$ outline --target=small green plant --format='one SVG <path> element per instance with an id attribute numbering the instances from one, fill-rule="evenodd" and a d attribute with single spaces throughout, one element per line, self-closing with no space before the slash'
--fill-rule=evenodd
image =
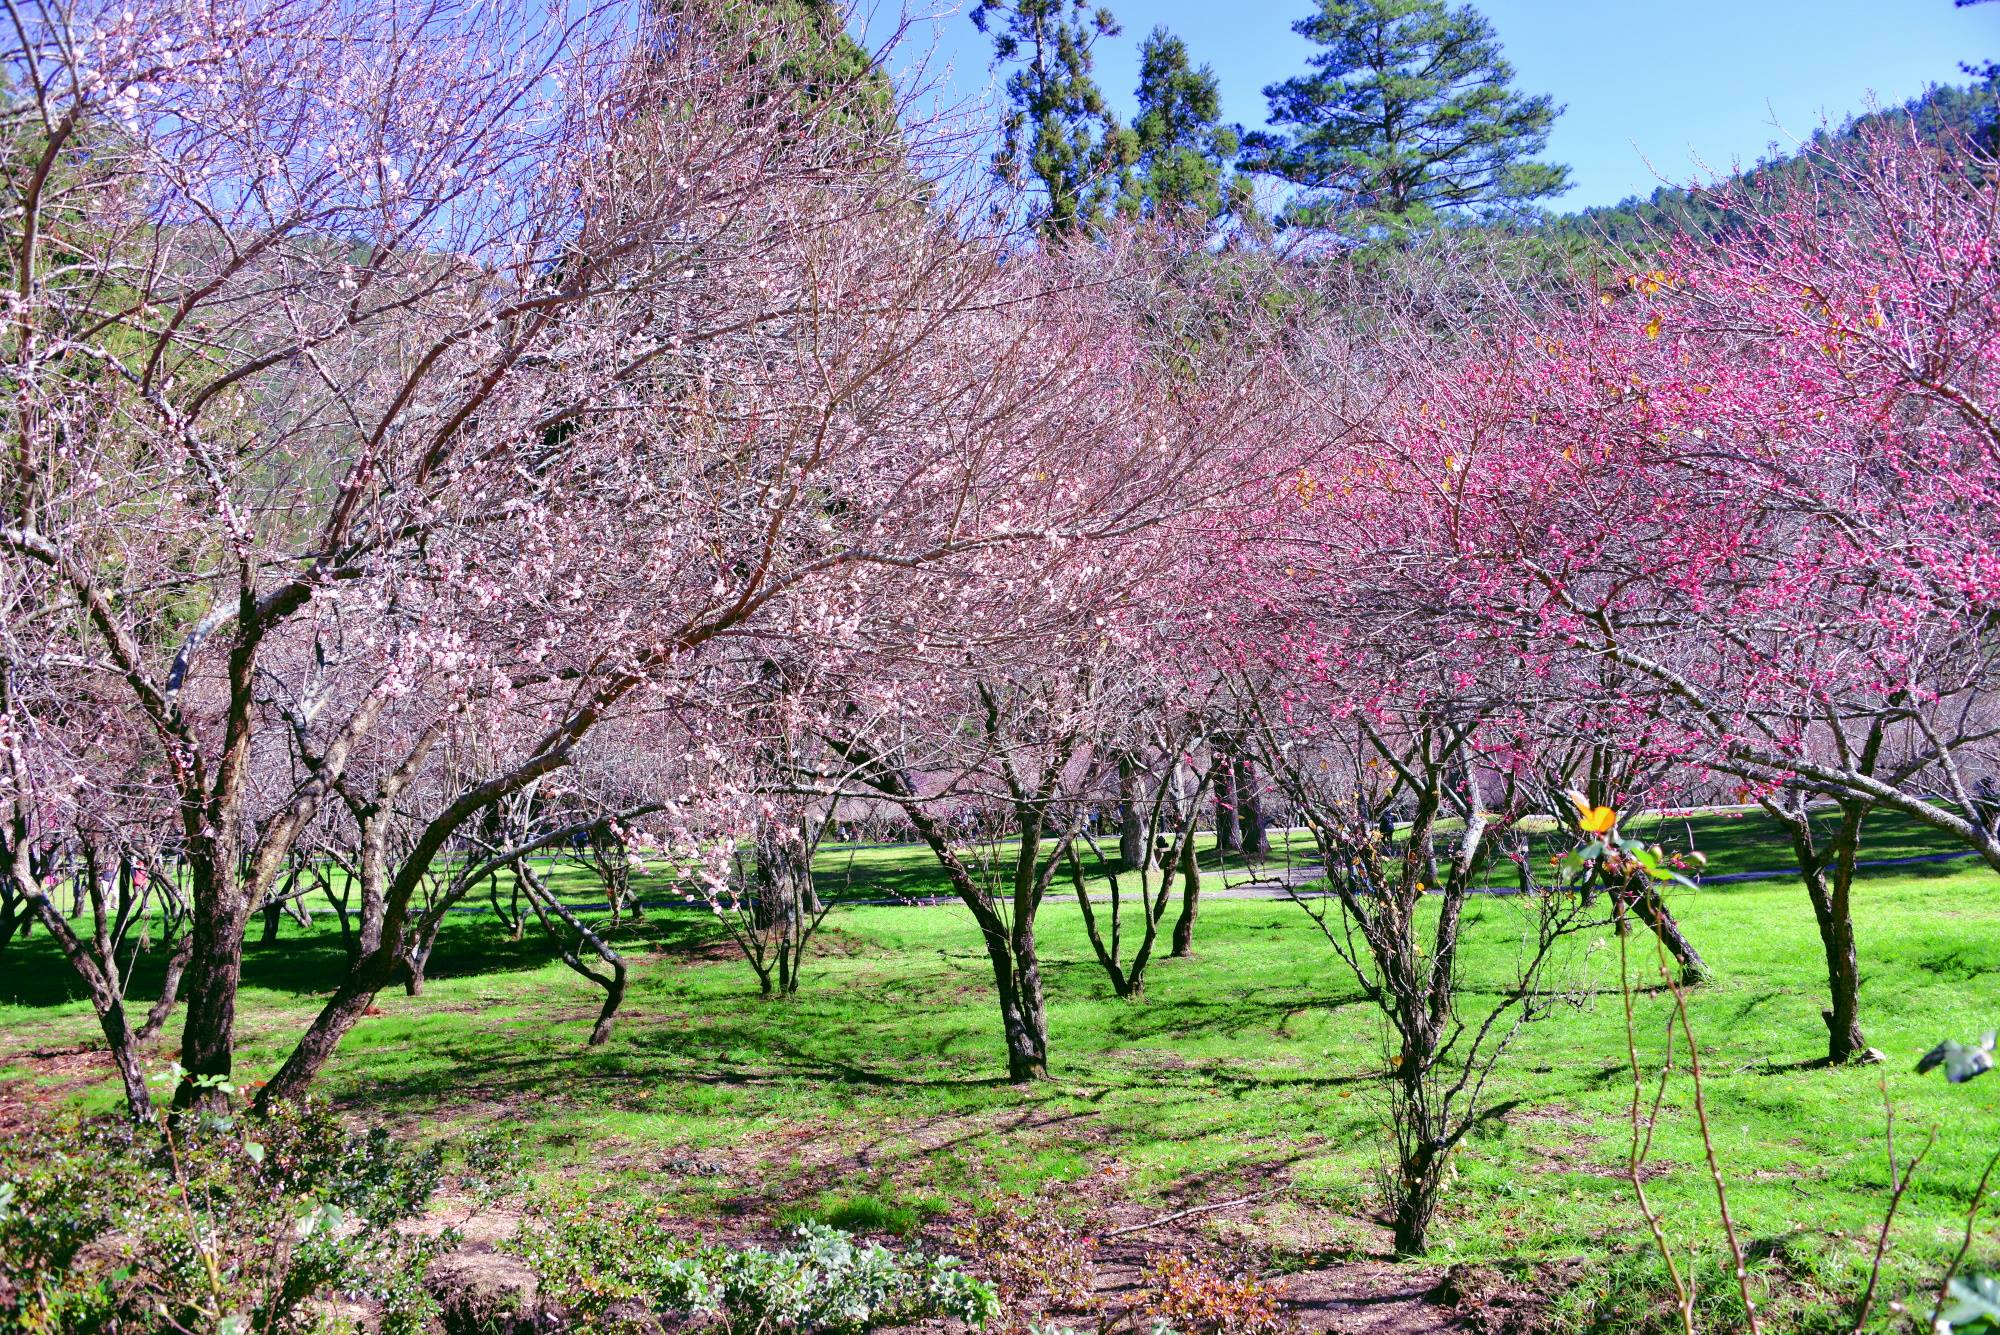
<path id="1" fill-rule="evenodd" d="M 456 1142 L 465 1168 L 461 1183 L 467 1190 L 483 1194 L 499 1193 L 519 1184 L 524 1156 L 524 1138 L 511 1127 L 497 1126 L 473 1132 Z"/>
<path id="2" fill-rule="evenodd" d="M 365 1303 L 377 1314 L 382 1335 L 417 1335 L 433 1309 L 421 1282 L 431 1257 L 447 1240 L 419 1241 L 400 1237 L 392 1225 L 421 1211 L 436 1181 L 435 1158 L 374 1134 L 352 1135 L 322 1109 L 299 1106 L 257 1124 L 211 1113 L 154 1126 L 95 1120 L 48 1131 L 6 1152 L 0 1169 L 0 1328 L 52 1335 L 106 1331 L 146 1335 L 202 1330 L 278 1335 L 320 1329 L 325 1301 L 339 1296 Z"/>
<path id="3" fill-rule="evenodd" d="M 601 1329 L 614 1322 L 613 1313 L 636 1301 L 657 1314 L 706 1318 L 731 1335 L 761 1335 L 789 1331 L 847 1335 L 944 1316 L 980 1328 L 997 1313 L 994 1290 L 962 1270 L 954 1258 L 898 1254 L 825 1225 L 808 1223 L 796 1227 L 797 1245 L 781 1251 L 696 1245 L 666 1232 L 657 1214 L 640 1205 L 617 1209 L 575 1207 L 545 1213 L 515 1244 L 549 1299 L 567 1308 L 585 1328 Z"/>
<path id="4" fill-rule="evenodd" d="M 829 1196 L 810 1209 L 790 1211 L 780 1217 L 782 1222 L 793 1224 L 818 1223 L 852 1233 L 884 1233 L 907 1239 L 915 1235 L 929 1216 L 937 1212 L 938 1206 L 932 1201 L 896 1201 L 869 1194 L 847 1196 Z"/>
<path id="5" fill-rule="evenodd" d="M 258 1178 L 276 1190 L 297 1194 L 349 1211 L 374 1224 L 384 1225 L 419 1214 L 441 1183 L 443 1146 L 412 1148 L 399 1145 L 386 1128 L 374 1125 L 359 1133 L 349 1131 L 325 1107 L 309 1100 L 294 1104 L 280 1104 L 251 1128 L 262 1147 Z"/>

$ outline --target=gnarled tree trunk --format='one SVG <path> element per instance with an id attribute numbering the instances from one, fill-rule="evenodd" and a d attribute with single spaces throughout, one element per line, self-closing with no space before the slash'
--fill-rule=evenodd
<path id="1" fill-rule="evenodd" d="M 1822 844 L 1814 830 L 1803 794 L 1790 804 L 1767 800 L 1761 805 L 1787 827 L 1821 940 L 1828 985 L 1829 1005 L 1821 1012 L 1828 1029 L 1827 1061 L 1831 1065 L 1842 1065 L 1866 1054 L 1867 1045 L 1859 1020 L 1859 982 L 1858 959 L 1851 904 L 1851 890 L 1862 826 L 1873 804 L 1853 799 L 1839 801 L 1840 820 L 1829 844 Z"/>

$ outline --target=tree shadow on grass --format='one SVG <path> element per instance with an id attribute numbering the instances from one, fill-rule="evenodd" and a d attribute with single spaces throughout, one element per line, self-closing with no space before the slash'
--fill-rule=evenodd
<path id="1" fill-rule="evenodd" d="M 242 988 L 305 996 L 329 994 L 342 979 L 349 959 L 337 930 L 323 916 L 303 932 L 287 920 L 278 940 L 269 946 L 256 943 L 261 924 L 254 924 L 243 958 Z M 485 914 L 456 914 L 443 925 L 425 977 L 431 981 L 536 970 L 558 958 L 556 949 L 533 924 L 519 941 L 511 940 L 496 919 Z M 87 1000 L 87 992 L 44 931 L 12 942 L 0 960 L 0 1004 L 47 1009 Z M 641 920 L 627 919 L 616 932 L 606 932 L 616 948 L 635 954 L 689 955 L 725 939 L 709 914 L 655 911 Z M 143 954 L 132 969 L 127 996 L 132 1003 L 151 1003 L 163 986 L 166 951 L 156 948 Z"/>
<path id="2" fill-rule="evenodd" d="M 807 1084 L 918 1090 L 989 1090 L 1007 1086 L 1005 1075 L 910 1076 L 873 1068 L 842 1056 L 817 1051 L 753 1025 L 706 1024 L 694 1029 L 663 1025 L 626 1034 L 605 1048 L 586 1048 L 587 1020 L 579 1019 L 573 1043 L 552 1044 L 544 1028 L 516 1039 L 514 1051 L 500 1047 L 490 1030 L 460 1030 L 450 1036 L 417 1033 L 409 1036 L 411 1047 L 420 1049 L 423 1068 L 396 1072 L 376 1053 L 365 1082 L 339 1096 L 343 1104 L 386 1109 L 538 1097 L 559 1086 L 570 1099 L 586 1102 L 625 1102 L 633 1084 L 779 1088 Z M 751 1061 L 723 1054 L 755 1053 Z"/>
<path id="3" fill-rule="evenodd" d="M 1342 1075 L 1302 1075 L 1284 1074 L 1256 1076 L 1218 1070 L 1207 1073 L 1210 1082 L 1230 1092 L 1236 1099 L 1244 1099 L 1283 1089 L 1338 1089 L 1384 1082 L 1386 1078 L 1380 1070 L 1361 1070 Z"/>
<path id="4" fill-rule="evenodd" d="M 1815 1058 L 1801 1058 L 1784 1062 L 1768 1059 L 1758 1061 L 1743 1069 L 1765 1076 L 1788 1074 L 1809 1071 L 1825 1071 L 1833 1068 L 1828 1057 L 1823 1055 Z"/>
<path id="5" fill-rule="evenodd" d="M 1366 1000 L 1357 993 L 1350 997 L 1302 1001 L 1293 993 L 1278 999 L 1237 996 L 1208 998 L 1190 997 L 1161 997 L 1157 992 L 1129 1005 L 1106 1023 L 1107 1032 L 1117 1041 L 1130 1042 L 1159 1037 L 1194 1036 L 1238 1038 L 1251 1031 L 1273 1031 L 1300 1012 L 1315 1010 L 1331 1011 Z"/>

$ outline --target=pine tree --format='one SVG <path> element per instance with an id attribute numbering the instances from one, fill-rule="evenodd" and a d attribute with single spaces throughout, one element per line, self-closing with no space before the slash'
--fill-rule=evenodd
<path id="1" fill-rule="evenodd" d="M 1140 77 L 1137 92 L 1138 113 L 1133 126 L 1137 150 L 1135 179 L 1123 207 L 1129 212 L 1161 220 L 1190 217 L 1206 223 L 1245 207 L 1248 197 L 1247 181 L 1231 176 L 1228 165 L 1239 150 L 1239 131 L 1220 125 L 1220 99 L 1218 79 L 1209 66 L 1193 67 L 1185 41 L 1157 26 L 1142 44 Z"/>
<path id="2" fill-rule="evenodd" d="M 651 7 L 669 36 L 681 23 L 707 26 L 721 43 L 744 50 L 752 70 L 774 72 L 776 77 L 747 79 L 746 98 L 752 106 L 780 91 L 795 101 L 800 123 L 829 141 L 844 136 L 853 150 L 869 155 L 902 143 L 894 82 L 869 50 L 846 30 L 846 11 L 837 0 L 750 0 L 745 4 L 714 5 L 692 0 L 651 0 Z"/>
<path id="3" fill-rule="evenodd" d="M 1092 75 L 1092 47 L 1099 38 L 1118 35 L 1119 26 L 1108 8 L 1092 9 L 1086 0 L 980 0 L 970 14 L 975 25 L 993 39 L 995 65 L 1019 62 L 1006 84 L 1010 108 L 1003 122 L 1003 142 L 991 161 L 997 177 L 1015 187 L 1032 180 L 1043 192 L 1036 220 L 1044 236 L 1054 238 L 1090 232 L 1102 224 L 1110 209 L 1130 189 L 1130 167 L 1137 150 L 1133 134 L 1118 122 Z"/>
<path id="4" fill-rule="evenodd" d="M 1320 0 L 1318 12 L 1293 24 L 1294 30 L 1325 49 L 1310 60 L 1310 72 L 1267 87 L 1271 124 L 1289 133 L 1246 135 L 1245 166 L 1302 186 L 1306 192 L 1289 210 L 1288 221 L 1341 224 L 1352 230 L 1406 235 L 1453 213 L 1525 204 L 1559 194 L 1567 185 L 1567 168 L 1532 160 L 1544 147 L 1558 108 L 1547 95 L 1526 96 L 1509 88 L 1514 74 L 1488 21 L 1469 5 L 1449 9 L 1445 0 Z"/>

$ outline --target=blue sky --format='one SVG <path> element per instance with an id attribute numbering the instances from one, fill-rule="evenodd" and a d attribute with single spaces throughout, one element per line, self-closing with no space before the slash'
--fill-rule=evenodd
<path id="1" fill-rule="evenodd" d="M 1550 93 L 1567 108 L 1552 134 L 1548 158 L 1571 165 L 1574 185 L 1556 206 L 1567 209 L 1607 203 L 1698 174 L 1697 160 L 1722 170 L 1866 105 L 1871 94 L 1887 106 L 1907 99 L 1933 83 L 1963 81 L 1958 61 L 2000 56 L 2000 1 L 1960 9 L 1942 0 L 1475 0 L 1494 24 L 1523 91 Z M 1303 69 L 1310 46 L 1290 31 L 1290 22 L 1312 8 L 1309 0 L 1109 0 L 1125 33 L 1098 46 L 1098 75 L 1121 113 L 1129 118 L 1139 41 L 1157 23 L 1186 38 L 1197 61 L 1213 65 L 1221 80 L 1225 119 L 1254 127 L 1264 123 L 1263 86 Z M 971 98 L 990 88 L 989 49 L 961 8 L 935 19 L 940 54 L 952 62 L 951 94 Z"/>

